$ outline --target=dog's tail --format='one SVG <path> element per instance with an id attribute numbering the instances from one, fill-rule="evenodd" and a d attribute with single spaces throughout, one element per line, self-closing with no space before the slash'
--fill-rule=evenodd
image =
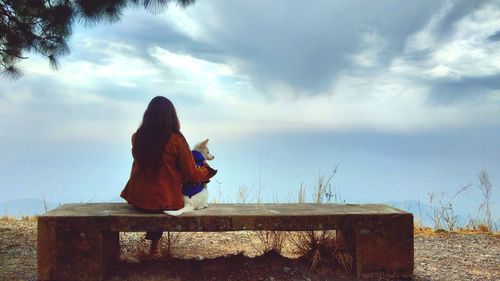
<path id="1" fill-rule="evenodd" d="M 191 205 L 185 205 L 184 207 L 178 210 L 166 211 L 164 211 L 164 213 L 172 216 L 179 216 L 186 212 L 189 212 L 193 210 L 193 206 Z"/>

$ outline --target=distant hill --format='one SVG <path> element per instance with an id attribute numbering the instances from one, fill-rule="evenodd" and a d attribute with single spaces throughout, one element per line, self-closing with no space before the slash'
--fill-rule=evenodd
<path id="1" fill-rule="evenodd" d="M 44 201 L 41 199 L 25 198 L 27 199 L 17 199 L 1 203 L 0 204 L 0 215 L 6 215 L 14 217 L 20 217 L 24 215 L 28 215 L 30 216 L 42 214 L 49 210 L 56 208 L 59 204 L 48 202 L 46 202 L 47 206 L 45 206 Z"/>
<path id="2" fill-rule="evenodd" d="M 427 204 L 422 203 L 415 200 L 407 200 L 403 201 L 390 201 L 385 203 L 394 207 L 412 213 L 414 216 L 415 221 L 419 220 L 421 224 L 428 226 L 432 226 L 434 224 L 432 220 L 429 216 L 432 216 L 433 212 L 433 207 Z"/>
<path id="3" fill-rule="evenodd" d="M 22 199 L 17 199 L 5 202 L 0 202 L 0 216 L 5 215 L 16 217 L 20 217 L 24 215 L 31 216 L 39 215 L 58 207 L 59 206 L 69 202 L 46 202 L 47 206 L 45 206 L 43 199 L 27 198 Z M 98 202 L 124 202 L 124 200 L 118 197 L 107 200 Z"/>

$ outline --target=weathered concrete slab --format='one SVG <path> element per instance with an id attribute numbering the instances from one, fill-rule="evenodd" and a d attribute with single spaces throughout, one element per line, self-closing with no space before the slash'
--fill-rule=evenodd
<path id="1" fill-rule="evenodd" d="M 38 217 L 38 280 L 101 280 L 105 278 L 119 250 L 118 233 L 134 231 L 226 231 L 249 230 L 288 230 L 292 231 L 336 229 L 339 237 L 346 245 L 352 257 L 352 268 L 357 277 L 377 278 L 380 274 L 408 278 L 413 277 L 413 214 L 386 205 L 374 204 L 352 205 L 316 204 L 212 204 L 207 209 L 186 213 L 178 217 L 174 217 L 164 214 L 144 213 L 125 203 L 92 203 L 88 204 L 67 204 Z"/>
<path id="2" fill-rule="evenodd" d="M 295 203 L 293 204 L 210 204 L 208 208 L 183 214 L 181 217 L 220 216 L 286 216 L 290 215 L 301 216 L 335 215 L 356 214 L 376 215 L 399 214 L 409 214 L 408 212 L 383 204 L 313 204 L 309 203 L 303 204 Z M 99 216 L 139 216 L 141 217 L 152 216 L 170 217 L 163 214 L 151 214 L 138 211 L 128 204 L 122 203 L 88 203 L 86 204 L 65 204 L 40 216 L 41 217 L 53 217 L 68 216 L 72 217 Z"/>
<path id="3" fill-rule="evenodd" d="M 174 217 L 163 214 L 153 214 L 141 212 L 135 209 L 131 205 L 122 203 L 91 203 L 89 204 L 70 204 L 64 205 L 39 217 L 39 220 L 45 220 L 56 221 L 68 228 L 77 229 L 88 229 L 89 225 L 103 231 L 209 231 L 254 230 L 316 230 L 341 228 L 345 224 L 351 225 L 356 222 L 369 221 L 378 218 L 384 220 L 399 217 L 407 217 L 412 219 L 412 214 L 386 205 L 378 204 L 348 205 L 326 204 L 211 204 L 208 208 L 191 212 L 178 217 Z"/>

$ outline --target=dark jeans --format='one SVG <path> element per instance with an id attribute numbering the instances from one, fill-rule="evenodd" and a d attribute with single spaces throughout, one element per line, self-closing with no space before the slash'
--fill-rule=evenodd
<path id="1" fill-rule="evenodd" d="M 146 232 L 146 234 L 145 239 L 150 240 L 158 240 L 162 237 L 163 231 L 153 231 L 149 232 Z M 138 210 L 139 211 L 145 213 L 154 213 L 158 214 L 159 213 L 163 213 L 163 211 L 161 210 L 149 210 L 136 207 L 134 208 Z"/>
<path id="2" fill-rule="evenodd" d="M 155 231 L 153 232 L 146 232 L 145 239 L 150 240 L 158 240 L 162 237 L 163 231 Z"/>

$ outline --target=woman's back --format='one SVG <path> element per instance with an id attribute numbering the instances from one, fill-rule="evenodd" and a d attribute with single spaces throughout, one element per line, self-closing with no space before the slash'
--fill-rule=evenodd
<path id="1" fill-rule="evenodd" d="M 132 166 L 130 178 L 125 188 L 120 196 L 136 207 L 148 210 L 175 210 L 183 207 L 183 201 L 181 184 L 185 181 L 197 183 L 207 181 L 215 174 L 211 168 L 207 167 L 196 168 L 193 156 L 185 139 L 181 133 L 172 133 L 167 143 L 164 148 L 162 158 L 157 177 L 153 180 L 143 172 L 135 160 Z M 134 145 L 135 137 L 135 133 L 132 137 L 132 145 Z"/>

